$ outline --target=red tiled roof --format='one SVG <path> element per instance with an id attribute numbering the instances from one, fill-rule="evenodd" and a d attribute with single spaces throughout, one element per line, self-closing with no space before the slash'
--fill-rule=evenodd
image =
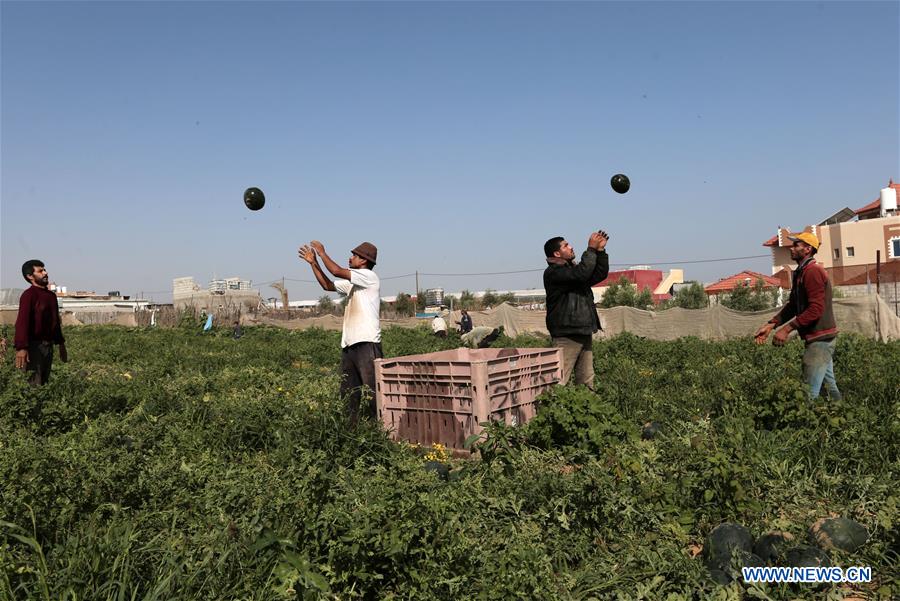
<path id="1" fill-rule="evenodd" d="M 779 236 L 775 235 L 761 245 L 765 246 L 778 246 L 778 237 Z"/>
<path id="2" fill-rule="evenodd" d="M 878 198 L 866 205 L 856 210 L 855 213 L 858 215 L 864 213 L 868 213 L 876 210 L 880 208 L 880 195 Z M 900 194 L 900 184 L 894 183 L 891 179 L 888 187 L 892 188 L 898 191 L 898 194 Z"/>
<path id="3" fill-rule="evenodd" d="M 778 278 L 767 276 L 750 270 L 746 270 L 737 274 L 721 279 L 715 283 L 705 287 L 706 294 L 717 294 L 723 292 L 729 292 L 740 285 L 744 285 L 748 279 L 751 286 L 755 285 L 757 279 L 762 279 L 766 288 L 776 287 L 780 287 L 781 283 Z"/>

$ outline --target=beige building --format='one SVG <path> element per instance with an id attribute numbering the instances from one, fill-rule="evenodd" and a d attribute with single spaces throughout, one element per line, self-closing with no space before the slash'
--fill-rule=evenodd
<path id="1" fill-rule="evenodd" d="M 900 279 L 900 213 L 897 209 L 897 196 L 900 186 L 891 180 L 888 187 L 882 190 L 879 198 L 856 210 L 845 208 L 817 225 L 811 225 L 795 232 L 810 231 L 820 239 L 820 247 L 815 259 L 827 269 L 835 287 L 863 286 L 874 289 L 878 280 L 893 287 Z M 793 233 L 791 229 L 779 227 L 775 235 L 762 245 L 771 247 L 773 264 L 771 272 L 789 286 L 791 272 L 796 265 L 791 259 L 789 248 L 793 243 L 787 238 Z"/>

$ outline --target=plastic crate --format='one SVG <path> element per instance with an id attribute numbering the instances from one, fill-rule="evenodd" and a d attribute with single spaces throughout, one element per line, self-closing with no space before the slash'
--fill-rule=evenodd
<path id="1" fill-rule="evenodd" d="M 472 349 L 461 348 L 453 350 L 376 360 L 376 400 L 379 417 L 395 440 L 404 440 L 425 445 L 439 443 L 453 449 L 462 449 L 465 441 L 470 435 L 481 432 L 481 422 L 502 420 L 511 425 L 525 423 L 536 414 L 536 397 L 561 379 L 561 350 L 557 348 L 534 348 Z"/>

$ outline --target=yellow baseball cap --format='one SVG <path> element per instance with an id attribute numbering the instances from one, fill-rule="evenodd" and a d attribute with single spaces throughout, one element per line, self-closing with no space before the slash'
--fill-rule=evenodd
<path id="1" fill-rule="evenodd" d="M 820 244 L 819 240 L 816 235 L 810 232 L 804 232 L 797 234 L 788 236 L 788 239 L 795 242 L 801 241 L 818 250 Z"/>

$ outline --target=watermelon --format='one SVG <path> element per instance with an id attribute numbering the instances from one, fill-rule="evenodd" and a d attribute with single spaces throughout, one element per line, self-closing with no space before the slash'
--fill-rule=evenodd
<path id="1" fill-rule="evenodd" d="M 768 533 L 758 539 L 754 548 L 754 553 L 766 563 L 770 563 L 774 562 L 783 555 L 786 550 L 794 541 L 794 536 L 789 533 L 777 531 Z"/>
<path id="2" fill-rule="evenodd" d="M 441 480 L 447 481 L 449 478 L 449 466 L 441 462 L 437 461 L 427 461 L 424 466 L 426 471 L 435 473 Z"/>
<path id="3" fill-rule="evenodd" d="M 812 547 L 806 546 L 798 546 L 787 551 L 783 563 L 784 567 L 831 567 L 830 557 L 826 551 Z"/>
<path id="4" fill-rule="evenodd" d="M 846 518 L 823 518 L 818 520 L 810 527 L 809 534 L 810 543 L 824 550 L 836 549 L 842 551 L 853 553 L 867 542 L 869 535 L 865 527 L 857 522 Z"/>
<path id="5" fill-rule="evenodd" d="M 642 440 L 651 440 L 655 438 L 660 432 L 662 426 L 657 422 L 651 421 L 644 424 L 642 428 L 641 435 Z"/>
<path id="6" fill-rule="evenodd" d="M 703 550 L 705 562 L 710 571 L 710 575 L 714 581 L 724 584 L 736 578 L 740 571 L 740 567 L 754 565 L 758 562 L 761 566 L 765 564 L 757 557 L 752 555 L 753 539 L 749 531 L 739 524 L 724 523 L 711 530 Z"/>

